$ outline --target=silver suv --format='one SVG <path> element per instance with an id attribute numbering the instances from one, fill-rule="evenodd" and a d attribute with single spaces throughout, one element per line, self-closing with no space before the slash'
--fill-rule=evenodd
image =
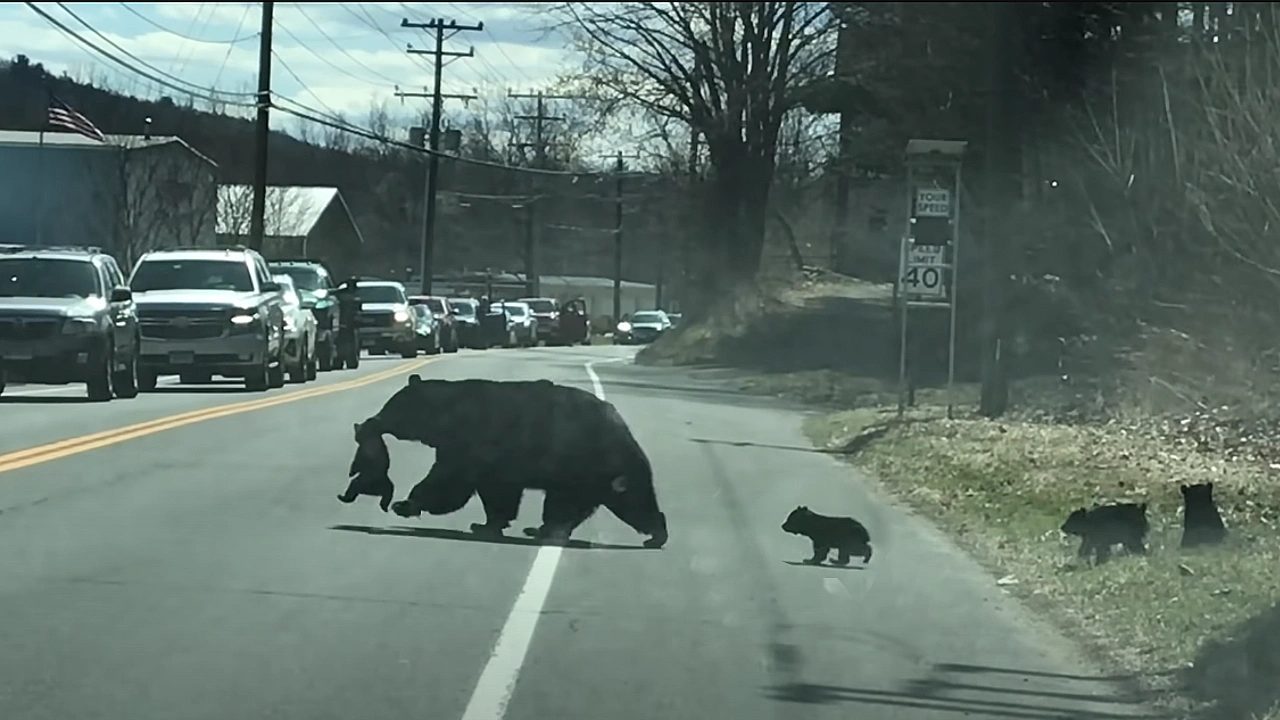
<path id="1" fill-rule="evenodd" d="M 158 375 L 179 375 L 183 383 L 207 382 L 215 375 L 244 379 L 246 389 L 261 391 L 285 385 L 282 359 L 284 314 L 281 287 L 274 281 L 264 258 L 256 251 L 240 246 L 224 248 L 183 248 L 159 250 L 144 254 L 136 263 L 129 281 L 137 309 L 141 335 L 141 351 L 138 373 L 141 390 L 154 390 Z"/>

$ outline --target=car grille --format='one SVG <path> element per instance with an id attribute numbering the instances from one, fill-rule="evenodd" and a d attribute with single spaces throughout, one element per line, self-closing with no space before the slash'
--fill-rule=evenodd
<path id="1" fill-rule="evenodd" d="M 153 339 L 184 340 L 210 339 L 222 336 L 228 327 L 229 317 L 227 311 L 201 310 L 184 311 L 180 310 L 146 310 L 139 313 L 139 320 L 142 336 Z"/>
<path id="2" fill-rule="evenodd" d="M 388 327 L 394 324 L 393 313 L 362 313 L 359 321 L 360 327 L 370 328 L 381 327 Z"/>
<path id="3" fill-rule="evenodd" d="M 0 318 L 0 340 L 17 341 L 26 341 L 39 340 L 51 336 L 57 332 L 61 321 L 55 318 Z"/>

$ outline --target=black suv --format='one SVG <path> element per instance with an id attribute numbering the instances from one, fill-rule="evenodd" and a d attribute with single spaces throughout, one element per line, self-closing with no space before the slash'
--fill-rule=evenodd
<path id="1" fill-rule="evenodd" d="M 96 248 L 0 245 L 0 393 L 8 380 L 44 384 L 86 383 L 88 398 L 97 401 L 135 397 L 139 392 L 137 366 L 139 347 L 138 324 L 132 294 L 114 258 Z"/>
<path id="2" fill-rule="evenodd" d="M 338 324 L 337 301 L 333 294 L 337 285 L 327 265 L 319 260 L 303 258 L 268 259 L 268 268 L 273 274 L 290 276 L 304 306 L 311 311 L 316 320 L 317 331 L 315 349 L 319 370 L 327 372 L 336 369 L 337 346 L 336 339 Z"/>

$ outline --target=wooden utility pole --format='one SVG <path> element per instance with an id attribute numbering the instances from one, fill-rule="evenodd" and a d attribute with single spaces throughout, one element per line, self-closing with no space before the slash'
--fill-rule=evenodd
<path id="1" fill-rule="evenodd" d="M 256 100 L 255 145 L 253 185 L 249 243 L 251 248 L 258 251 L 263 250 L 265 231 L 265 214 L 268 162 L 268 149 L 270 133 L 269 120 L 272 56 L 273 2 L 262 2 L 261 7 L 261 28 L 259 54 L 258 87 Z"/>
<path id="2" fill-rule="evenodd" d="M 988 75 L 990 90 L 987 110 L 985 188 L 983 227 L 983 285 L 981 393 L 979 411 L 986 418 L 1000 417 L 1008 407 L 1007 353 L 1003 341 L 1006 327 L 1005 292 L 1009 277 L 1008 257 L 1012 251 L 1010 243 L 1012 229 L 1005 220 L 1018 200 L 1016 177 L 1020 135 L 1015 124 L 1017 80 L 1012 40 L 1015 34 L 1016 4 L 990 1 L 986 6 L 990 16 L 988 41 L 989 57 Z"/>
<path id="3" fill-rule="evenodd" d="M 427 140 L 429 153 L 427 160 L 427 176 L 425 186 L 424 215 L 420 256 L 421 294 L 430 296 L 432 287 L 435 225 L 437 216 L 436 201 L 439 167 L 440 127 L 443 101 L 447 96 L 442 90 L 443 58 L 448 57 L 474 57 L 474 47 L 463 53 L 444 50 L 445 32 L 482 31 L 484 27 L 482 22 L 475 25 L 459 25 L 454 21 L 434 19 L 426 23 L 415 23 L 403 18 L 400 26 L 405 28 L 434 30 L 434 48 L 427 50 L 419 50 L 410 46 L 406 49 L 410 54 L 431 55 L 434 61 L 434 82 L 431 93 L 414 93 L 396 92 L 397 97 L 432 97 L 432 111 Z M 474 96 L 448 95 L 449 98 L 473 99 Z"/>

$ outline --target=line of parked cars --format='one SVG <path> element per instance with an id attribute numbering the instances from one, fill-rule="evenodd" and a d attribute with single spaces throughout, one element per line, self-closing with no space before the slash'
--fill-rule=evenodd
<path id="1" fill-rule="evenodd" d="M 315 380 L 319 372 L 358 367 L 360 350 L 407 357 L 466 349 L 591 342 L 582 301 L 564 304 L 546 297 L 487 303 L 475 299 L 409 295 L 400 282 L 363 277 L 352 286 L 339 285 L 323 262 L 304 258 L 269 260 L 248 247 L 173 248 L 144 253 L 126 277 L 113 256 L 97 248 L 0 245 L 0 394 L 9 382 L 44 384 L 85 383 L 90 400 L 129 398 L 156 388 L 159 377 L 176 375 L 183 384 L 207 383 L 217 376 L 242 380 L 246 389 L 259 391 Z M 352 318 L 343 314 L 342 293 L 354 294 L 358 310 Z"/>

